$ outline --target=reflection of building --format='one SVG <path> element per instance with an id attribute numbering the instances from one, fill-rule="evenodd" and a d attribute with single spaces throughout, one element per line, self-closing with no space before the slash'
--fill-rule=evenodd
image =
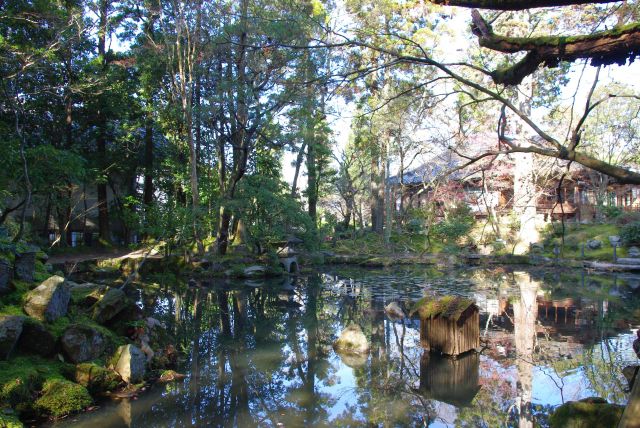
<path id="1" fill-rule="evenodd" d="M 479 354 L 472 352 L 455 359 L 436 355 L 426 351 L 422 355 L 420 363 L 420 391 L 428 398 L 433 399 L 460 407 L 469 405 L 479 390 Z"/>
<path id="2" fill-rule="evenodd" d="M 425 349 L 442 353 L 447 355 L 454 356 L 479 349 L 479 311 L 477 306 L 470 301 L 462 307 L 456 315 L 450 314 L 436 314 L 432 316 L 424 316 L 421 312 L 420 329 L 420 334 L 421 344 Z"/>

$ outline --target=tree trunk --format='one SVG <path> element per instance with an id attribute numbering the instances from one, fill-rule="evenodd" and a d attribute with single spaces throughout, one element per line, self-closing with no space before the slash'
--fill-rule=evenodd
<path id="1" fill-rule="evenodd" d="M 107 181 L 106 177 L 100 177 L 97 186 L 99 234 L 101 241 L 107 244 L 111 242 L 109 219 L 109 212 L 107 190 Z M 106 145 L 107 120 L 105 114 L 105 106 L 104 95 L 101 95 L 99 101 L 99 109 L 97 115 L 97 124 L 98 128 L 97 145 L 99 167 L 101 174 L 107 174 L 106 169 L 106 158 L 107 154 Z M 98 42 L 98 47 L 100 59 L 102 63 L 102 73 L 105 77 L 107 71 L 106 50 L 106 39 L 108 19 L 108 0 L 101 0 L 100 7 Z"/>
<path id="2" fill-rule="evenodd" d="M 538 190 L 535 181 L 534 154 L 530 153 L 514 153 L 515 164 L 514 169 L 514 190 L 513 211 L 518 217 L 520 222 L 519 231 L 516 244 L 514 248 L 514 254 L 524 254 L 528 252 L 530 243 L 539 242 L 539 234 L 536 225 L 536 219 Z M 532 83 L 529 77 L 518 92 L 519 98 L 520 109 L 530 115 L 531 107 L 529 97 L 532 92 Z M 528 140 L 521 122 L 517 122 L 516 131 L 519 139 L 522 145 L 528 145 Z"/>
<path id="3" fill-rule="evenodd" d="M 154 190 L 153 183 L 153 168 L 154 156 L 153 133 L 153 121 L 151 112 L 148 112 L 145 124 L 145 135 L 144 142 L 145 140 L 144 163 L 144 180 L 143 201 L 146 211 L 153 203 Z"/>
<path id="4" fill-rule="evenodd" d="M 308 208 L 308 213 L 312 220 L 314 227 L 317 225 L 317 203 L 318 199 L 317 188 L 317 180 L 316 149 L 313 135 L 311 135 L 307 150 L 307 173 L 308 179 L 307 186 Z"/>
<path id="5" fill-rule="evenodd" d="M 295 199 L 298 195 L 297 190 L 297 183 L 299 175 L 300 168 L 304 157 L 304 153 L 306 148 L 306 141 L 303 141 L 298 152 L 295 164 L 295 168 L 294 177 L 292 182 L 291 193 L 291 197 Z"/>

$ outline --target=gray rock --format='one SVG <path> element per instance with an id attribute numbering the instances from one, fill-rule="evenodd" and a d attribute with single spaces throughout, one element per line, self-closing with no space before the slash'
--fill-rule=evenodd
<path id="1" fill-rule="evenodd" d="M 15 276 L 21 280 L 30 282 L 34 281 L 35 267 L 36 255 L 36 251 L 25 251 L 25 252 L 16 254 L 15 258 L 14 267 Z"/>
<path id="2" fill-rule="evenodd" d="M 405 317 L 404 311 L 402 309 L 400 305 L 396 302 L 391 302 L 384 308 L 386 313 L 390 319 L 394 320 L 397 319 L 404 319 Z"/>
<path id="3" fill-rule="evenodd" d="M 23 327 L 23 331 L 18 343 L 18 348 L 29 353 L 36 354 L 47 357 L 54 353 L 56 344 L 56 338 L 46 328 L 43 324 L 31 318 L 25 320 Z"/>
<path id="4" fill-rule="evenodd" d="M 71 296 L 70 289 L 63 278 L 59 276 L 52 276 L 46 280 L 36 288 L 28 293 L 24 307 L 25 312 L 29 315 L 42 321 L 52 322 L 61 317 L 66 315 L 69 301 Z"/>
<path id="5" fill-rule="evenodd" d="M 542 243 L 536 242 L 530 244 L 530 251 L 539 253 L 544 251 L 544 244 Z"/>
<path id="6" fill-rule="evenodd" d="M 4 315 L 6 316 L 0 316 L 0 359 L 8 359 L 20 337 L 23 330 L 24 317 L 18 316 Z"/>
<path id="7" fill-rule="evenodd" d="M 265 266 L 255 265 L 256 266 L 251 266 L 244 269 L 243 274 L 245 276 L 250 278 L 253 277 L 260 277 L 264 276 L 266 272 L 266 268 Z"/>
<path id="8" fill-rule="evenodd" d="M 61 341 L 62 349 L 67 358 L 75 364 L 95 359 L 99 357 L 104 353 L 106 346 L 106 341 L 103 335 L 97 330 L 88 326 L 77 324 L 73 324 L 66 329 L 60 340 Z"/>
<path id="9" fill-rule="evenodd" d="M 356 324 L 349 324 L 342 332 L 339 338 L 333 343 L 335 351 L 351 353 L 363 353 L 368 352 L 369 348 L 368 342 L 360 327 Z"/>
<path id="10" fill-rule="evenodd" d="M 14 288 L 11 283 L 12 276 L 13 272 L 11 265 L 9 261 L 5 259 L 0 259 L 0 295 L 4 295 L 12 292 Z"/>
<path id="11" fill-rule="evenodd" d="M 117 362 L 114 369 L 122 378 L 126 383 L 137 383 L 143 380 L 145 372 L 146 355 L 137 347 L 129 344 L 120 346 L 116 352 Z"/>
<path id="12" fill-rule="evenodd" d="M 636 247 L 637 246 L 633 246 L 629 248 L 628 252 L 628 256 L 632 258 L 640 258 L 640 248 Z"/>
<path id="13" fill-rule="evenodd" d="M 587 247 L 592 250 L 594 250 L 598 249 L 602 247 L 602 241 L 596 239 L 592 239 L 587 241 Z"/>
<path id="14" fill-rule="evenodd" d="M 93 319 L 97 322 L 103 324 L 108 322 L 118 315 L 127 305 L 127 299 L 125 294 L 122 290 L 114 288 L 110 288 L 98 302 L 93 306 Z"/>

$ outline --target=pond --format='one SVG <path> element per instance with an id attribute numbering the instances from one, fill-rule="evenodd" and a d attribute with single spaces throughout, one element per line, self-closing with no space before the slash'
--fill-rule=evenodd
<path id="1" fill-rule="evenodd" d="M 577 271 L 546 271 L 466 269 L 443 272 L 429 268 L 366 269 L 342 267 L 315 274 L 263 282 L 201 283 L 199 287 L 180 287 L 162 283 L 139 292 L 139 305 L 179 338 L 176 346 L 187 354 L 178 369 L 188 377 L 180 382 L 155 385 L 136 399 L 101 403 L 99 409 L 55 424 L 62 426 L 96 427 L 269 426 L 517 426 L 546 426 L 549 413 L 563 402 L 594 396 L 603 397 L 610 402 L 625 404 L 628 397 L 622 367 L 638 361 L 631 347 L 640 318 L 640 279 L 629 276 L 595 275 Z M 473 298 L 480 309 L 481 353 L 464 355 L 456 360 L 431 355 L 421 349 L 419 320 L 392 321 L 384 314 L 384 306 L 395 301 L 408 306 L 424 295 L 456 294 Z M 336 354 L 331 345 L 349 323 L 359 324 L 370 343 L 370 353 L 361 357 Z"/>

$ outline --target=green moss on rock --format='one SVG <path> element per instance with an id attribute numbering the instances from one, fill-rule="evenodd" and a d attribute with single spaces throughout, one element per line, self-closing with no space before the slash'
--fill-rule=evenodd
<path id="1" fill-rule="evenodd" d="M 80 411 L 92 404 L 92 399 L 86 388 L 81 385 L 66 380 L 58 379 L 46 381 L 43 388 L 43 394 L 35 403 L 35 407 L 40 413 L 51 415 L 55 417 L 60 417 Z"/>
<path id="2" fill-rule="evenodd" d="M 34 400 L 46 380 L 57 379 L 63 379 L 67 373 L 67 369 L 68 365 L 56 360 L 49 360 L 35 356 L 20 356 L 7 361 L 0 361 L 0 402 L 11 407 L 17 412 L 21 414 L 26 413 L 32 413 L 32 408 Z"/>
<path id="3" fill-rule="evenodd" d="M 24 426 L 17 416 L 13 414 L 7 414 L 0 411 L 0 428 L 21 428 Z"/>
<path id="4" fill-rule="evenodd" d="M 93 394 L 99 394 L 114 390 L 120 385 L 121 379 L 119 375 L 113 371 L 93 363 L 84 363 L 76 365 L 75 378 L 76 382 L 85 387 Z"/>
<path id="5" fill-rule="evenodd" d="M 611 404 L 600 398 L 589 398 L 579 401 L 572 401 L 564 404 L 557 409 L 551 416 L 549 420 L 551 428 L 604 428 L 616 426 L 622 415 L 624 407 L 619 405 Z"/>

